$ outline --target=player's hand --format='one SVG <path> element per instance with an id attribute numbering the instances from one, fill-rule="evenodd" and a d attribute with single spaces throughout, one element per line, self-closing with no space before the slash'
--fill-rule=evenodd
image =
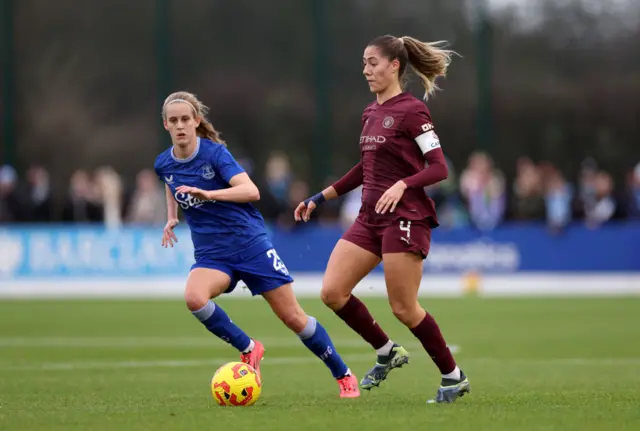
<path id="1" fill-rule="evenodd" d="M 209 192 L 195 187 L 185 186 L 184 185 L 176 187 L 176 191 L 180 193 L 188 194 L 198 199 L 203 200 L 209 200 Z"/>
<path id="2" fill-rule="evenodd" d="M 388 211 L 390 212 L 394 212 L 395 208 L 402 197 L 407 186 L 402 180 L 400 180 L 387 190 L 380 198 L 376 204 L 375 211 L 380 214 L 384 214 Z"/>
<path id="3" fill-rule="evenodd" d="M 317 208 L 316 204 L 311 200 L 307 206 L 305 202 L 301 202 L 295 210 L 294 213 L 294 219 L 297 221 L 303 221 L 308 222 L 310 218 L 312 212 Z"/>
<path id="4" fill-rule="evenodd" d="M 165 226 L 163 231 L 162 242 L 162 246 L 165 248 L 169 247 L 173 247 L 174 242 L 177 244 L 178 240 L 173 230 L 179 223 L 179 219 L 170 219 Z"/>

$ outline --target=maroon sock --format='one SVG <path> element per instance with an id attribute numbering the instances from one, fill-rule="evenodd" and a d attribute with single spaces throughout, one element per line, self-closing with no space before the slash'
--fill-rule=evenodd
<path id="1" fill-rule="evenodd" d="M 335 312 L 343 321 L 357 333 L 375 349 L 381 348 L 389 341 L 389 337 L 385 333 L 375 321 L 364 304 L 352 294 L 343 308 Z"/>
<path id="2" fill-rule="evenodd" d="M 415 327 L 410 330 L 414 335 L 420 341 L 424 348 L 436 364 L 442 374 L 447 374 L 453 371 L 456 367 L 456 363 L 443 337 L 439 327 L 433 317 L 428 312 L 424 319 Z"/>

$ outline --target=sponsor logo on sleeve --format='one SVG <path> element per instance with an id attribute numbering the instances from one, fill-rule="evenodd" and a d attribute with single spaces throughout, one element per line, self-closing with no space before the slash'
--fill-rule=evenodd
<path id="1" fill-rule="evenodd" d="M 434 129 L 434 127 L 432 123 L 426 123 L 421 126 L 421 130 L 426 133 Z"/>

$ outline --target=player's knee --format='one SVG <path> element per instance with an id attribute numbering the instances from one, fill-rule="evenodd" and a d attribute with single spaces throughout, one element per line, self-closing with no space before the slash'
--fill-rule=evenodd
<path id="1" fill-rule="evenodd" d="M 297 334 L 303 331 L 307 323 L 307 315 L 301 310 L 292 310 L 286 312 L 279 316 L 282 322 L 291 330 Z"/>
<path id="2" fill-rule="evenodd" d="M 329 285 L 323 284 L 320 296 L 323 303 L 333 310 L 339 310 L 345 305 L 349 298 L 350 293 L 345 294 L 344 292 L 339 289 L 336 289 Z"/>
<path id="3" fill-rule="evenodd" d="M 196 311 L 202 309 L 206 305 L 210 298 L 208 298 L 206 294 L 192 290 L 186 290 L 184 297 L 187 308 L 191 311 Z"/>
<path id="4" fill-rule="evenodd" d="M 396 318 L 405 325 L 410 327 L 415 326 L 414 324 L 417 318 L 420 313 L 420 308 L 418 304 L 414 302 L 409 303 L 402 301 L 397 301 L 391 300 L 390 303 L 392 311 Z"/>

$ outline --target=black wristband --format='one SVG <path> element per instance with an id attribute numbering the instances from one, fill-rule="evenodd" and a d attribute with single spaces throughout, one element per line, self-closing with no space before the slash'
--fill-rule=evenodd
<path id="1" fill-rule="evenodd" d="M 305 205 L 308 206 L 310 202 L 315 202 L 316 206 L 320 206 L 326 200 L 322 192 L 319 193 L 309 198 L 304 201 Z"/>

